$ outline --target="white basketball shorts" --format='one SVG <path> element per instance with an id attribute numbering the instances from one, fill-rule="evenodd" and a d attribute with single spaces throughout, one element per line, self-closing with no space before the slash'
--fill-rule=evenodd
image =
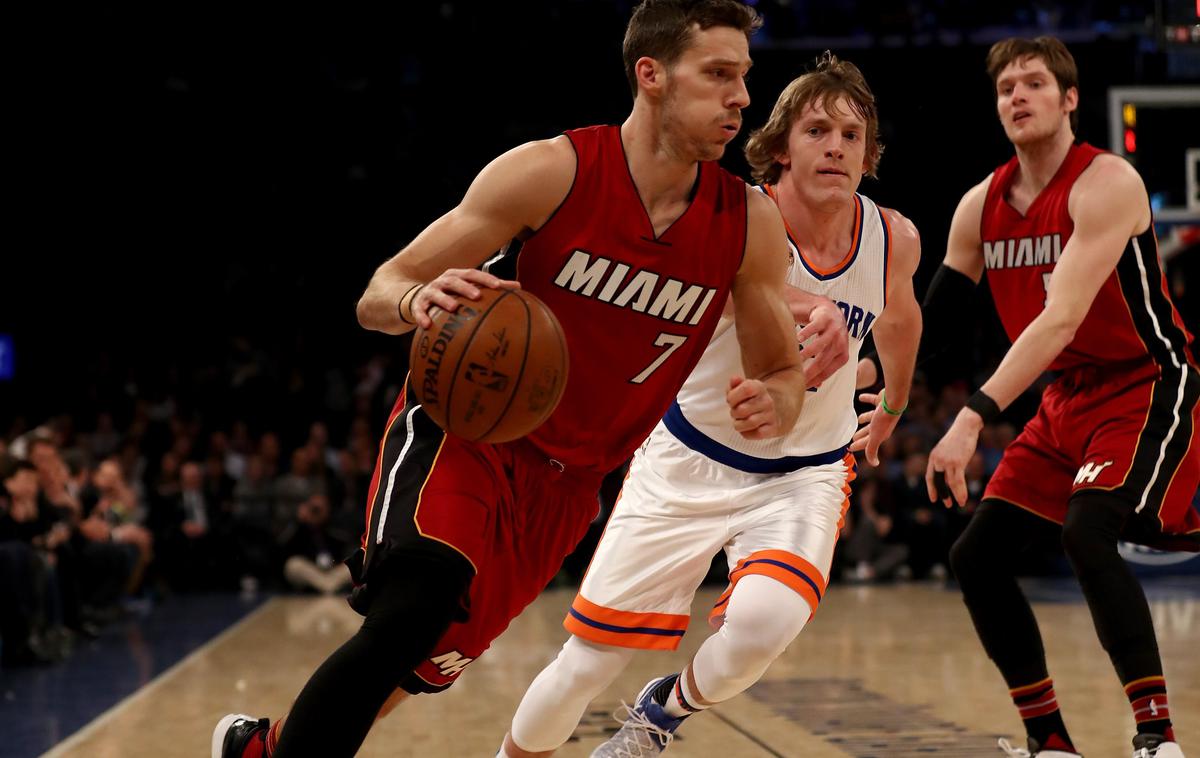
<path id="1" fill-rule="evenodd" d="M 715 628 L 721 624 L 725 605 L 739 578 L 754 573 L 774 578 L 800 593 L 815 612 L 826 588 L 834 547 L 843 521 L 855 464 L 851 454 L 836 462 L 810 466 L 782 474 L 752 474 L 716 462 L 682 444 L 660 423 L 635 455 L 621 493 L 564 625 L 570 633 L 596 643 L 637 648 L 674 650 L 686 632 L 694 593 L 707 573 L 714 555 L 723 548 L 730 568 L 729 585 L 715 605 L 709 620 Z"/>

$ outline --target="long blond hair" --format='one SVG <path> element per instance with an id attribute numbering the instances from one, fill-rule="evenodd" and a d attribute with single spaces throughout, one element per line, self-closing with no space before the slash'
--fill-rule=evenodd
<path id="1" fill-rule="evenodd" d="M 778 161 L 778 156 L 786 152 L 789 132 L 795 120 L 811 103 L 819 101 L 827 114 L 838 115 L 838 100 L 844 96 L 854 111 L 866 123 L 866 175 L 875 176 L 883 149 L 878 137 L 878 117 L 874 96 L 860 70 L 852 63 L 841 60 L 827 50 L 817 60 L 815 69 L 800 76 L 787 85 L 777 100 L 766 124 L 751 134 L 744 148 L 744 154 L 752 170 L 752 176 L 758 183 L 777 183 L 784 167 Z"/>

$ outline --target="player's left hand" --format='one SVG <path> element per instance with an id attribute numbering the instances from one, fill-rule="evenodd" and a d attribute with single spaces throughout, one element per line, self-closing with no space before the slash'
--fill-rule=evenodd
<path id="1" fill-rule="evenodd" d="M 778 436 L 782 433 L 773 398 L 762 381 L 735 376 L 731 378 L 726 398 L 734 428 L 746 439 L 762 439 Z"/>
<path id="2" fill-rule="evenodd" d="M 874 466 L 879 466 L 878 449 L 891 436 L 901 416 L 886 413 L 880 407 L 881 394 L 867 393 L 860 393 L 859 401 L 876 407 L 858 416 L 858 422 L 862 425 L 854 434 L 849 450 L 853 452 L 865 451 L 867 461 Z"/>
<path id="3" fill-rule="evenodd" d="M 798 312 L 795 304 L 789 304 L 794 320 L 805 325 L 797 331 L 797 341 L 802 344 L 803 355 L 806 360 L 804 365 L 805 375 L 808 379 L 810 388 L 819 387 L 821 383 L 847 362 L 849 355 L 847 326 L 842 312 L 834 302 L 823 297 L 805 313 Z"/>
<path id="4" fill-rule="evenodd" d="M 968 493 L 965 478 L 965 469 L 976 449 L 979 433 L 982 428 L 982 419 L 974 411 L 964 408 L 958 415 L 951 427 L 930 453 L 926 474 L 926 481 L 929 498 L 933 502 L 941 501 L 945 507 L 967 504 Z M 944 476 L 944 482 L 935 481 Z"/>

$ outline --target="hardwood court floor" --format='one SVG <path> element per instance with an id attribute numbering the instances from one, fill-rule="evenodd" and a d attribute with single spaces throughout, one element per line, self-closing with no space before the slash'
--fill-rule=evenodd
<path id="1" fill-rule="evenodd" d="M 957 593 L 924 584 L 890 587 L 834 587 L 802 635 L 750 692 L 688 722 L 669 754 L 678 757 L 761 758 L 765 756 L 997 756 L 995 736 L 1019 737 L 1020 725 L 999 674 L 983 654 Z M 207 756 L 211 728 L 229 710 L 274 717 L 283 711 L 322 658 L 357 628 L 359 618 L 339 599 L 278 598 L 46 755 L 86 758 Z M 373 730 L 360 756 L 493 756 L 526 684 L 556 652 L 565 637 L 560 623 L 572 593 L 554 590 L 543 595 L 447 694 L 412 698 Z M 1036 603 L 1059 699 L 1079 749 L 1089 758 L 1128 757 L 1133 729 L 1129 706 L 1093 631 L 1089 614 L 1082 602 Z M 1183 745 L 1200 751 L 1200 609 L 1196 592 L 1152 596 L 1152 606 L 1164 659 L 1176 729 Z M 643 653 L 593 707 L 573 741 L 558 753 L 565 758 L 585 757 L 615 723 L 608 716 L 622 698 L 631 699 L 650 676 L 679 669 L 708 633 L 702 620 L 716 593 L 705 590 L 697 600 L 691 629 L 678 653 Z"/>

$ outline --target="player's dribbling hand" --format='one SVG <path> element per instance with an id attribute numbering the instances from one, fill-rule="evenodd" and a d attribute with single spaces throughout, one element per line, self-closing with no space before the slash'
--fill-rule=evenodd
<path id="1" fill-rule="evenodd" d="M 731 378 L 726 400 L 729 407 L 734 429 L 747 439 L 761 439 L 779 436 L 781 432 L 774 401 L 762 381 L 735 376 Z"/>
<path id="2" fill-rule="evenodd" d="M 804 326 L 797 331 L 797 341 L 803 344 L 802 350 L 806 361 L 804 365 L 805 375 L 808 379 L 810 388 L 819 387 L 822 382 L 847 362 L 849 355 L 847 326 L 841 310 L 828 298 L 819 298 L 819 302 L 805 313 L 798 313 L 793 307 L 792 314 L 798 323 L 804 322 Z"/>
<path id="3" fill-rule="evenodd" d="M 451 312 L 457 310 L 458 302 L 455 296 L 461 296 L 472 300 L 480 298 L 480 287 L 494 288 L 520 289 L 519 282 L 502 279 L 477 269 L 449 269 L 422 287 L 413 298 L 410 307 L 415 321 L 422 328 L 428 328 L 433 324 L 428 311 L 435 307 Z"/>
<path id="4" fill-rule="evenodd" d="M 878 451 L 883 442 L 889 438 L 894 430 L 900 417 L 884 412 L 879 406 L 881 395 L 870 393 L 862 393 L 858 396 L 860 401 L 875 407 L 858 416 L 858 422 L 862 425 L 854 434 L 849 450 L 853 452 L 865 451 L 866 460 L 873 466 L 879 466 Z"/>

